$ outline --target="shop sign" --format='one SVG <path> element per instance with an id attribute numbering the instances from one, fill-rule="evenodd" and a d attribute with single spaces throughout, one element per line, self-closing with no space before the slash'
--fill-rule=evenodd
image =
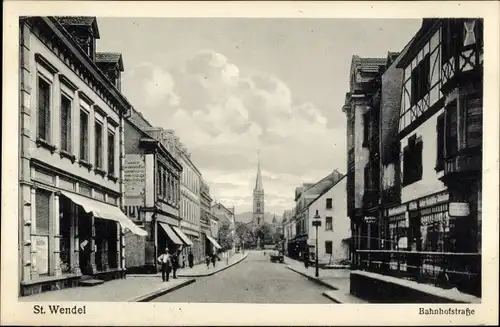
<path id="1" fill-rule="evenodd" d="M 450 201 L 448 210 L 449 216 L 456 217 L 461 217 L 468 216 L 470 213 L 469 203 L 451 202 Z"/>
<path id="2" fill-rule="evenodd" d="M 425 197 L 419 200 L 419 205 L 421 208 L 426 207 L 432 206 L 449 201 L 449 193 L 447 192 L 443 192 L 445 193 L 440 193 Z"/>
<path id="3" fill-rule="evenodd" d="M 407 208 L 407 206 L 405 203 L 404 205 L 400 205 L 396 207 L 390 208 L 387 211 L 387 216 L 393 216 L 401 214 L 406 212 Z"/>
<path id="4" fill-rule="evenodd" d="M 364 219 L 365 222 L 368 223 L 373 223 L 377 221 L 377 218 L 375 217 L 369 216 L 365 216 Z"/>
<path id="5" fill-rule="evenodd" d="M 124 207 L 124 211 L 125 215 L 132 219 L 138 220 L 142 220 L 145 218 L 144 215 L 143 207 L 142 206 L 126 205 Z"/>
<path id="6" fill-rule="evenodd" d="M 125 156 L 123 168 L 124 172 L 125 196 L 128 197 L 136 197 L 140 196 L 144 194 L 145 185 L 146 181 L 146 175 L 145 162 L 143 156 L 139 154 L 129 154 Z"/>
<path id="7" fill-rule="evenodd" d="M 418 206 L 416 201 L 413 201 L 409 203 L 408 206 L 408 210 L 413 211 L 418 209 Z"/>

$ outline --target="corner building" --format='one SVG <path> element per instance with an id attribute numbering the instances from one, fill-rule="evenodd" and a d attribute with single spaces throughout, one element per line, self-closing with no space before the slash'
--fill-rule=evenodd
<path id="1" fill-rule="evenodd" d="M 130 231 L 143 237 L 146 233 L 129 220 L 120 209 L 123 204 L 123 134 L 124 116 L 132 106 L 120 92 L 120 77 L 123 66 L 121 54 L 114 54 L 110 60 L 98 60 L 109 55 L 96 52 L 96 39 L 100 38 L 96 17 L 31 17 L 20 19 L 20 166 L 19 265 L 20 295 L 27 295 L 76 285 L 84 279 L 108 279 L 125 277 L 124 233 Z"/>

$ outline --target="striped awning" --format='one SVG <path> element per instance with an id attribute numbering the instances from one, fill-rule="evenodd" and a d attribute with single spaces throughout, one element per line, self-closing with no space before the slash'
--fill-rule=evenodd
<path id="1" fill-rule="evenodd" d="M 172 227 L 175 232 L 183 242 L 186 246 L 191 246 L 193 245 L 192 241 L 188 238 L 180 228 L 176 226 L 172 226 Z"/>
<path id="2" fill-rule="evenodd" d="M 178 245 L 183 245 L 183 243 L 176 234 L 173 230 L 171 225 L 165 223 L 159 222 L 158 222 L 159 224 L 165 232 L 172 242 Z"/>

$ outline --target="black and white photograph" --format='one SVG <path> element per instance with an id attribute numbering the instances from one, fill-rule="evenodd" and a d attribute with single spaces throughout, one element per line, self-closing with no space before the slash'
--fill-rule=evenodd
<path id="1" fill-rule="evenodd" d="M 9 201 L 15 216 L 6 215 L 14 229 L 2 228 L 2 253 L 12 251 L 8 264 L 10 288 L 30 319 L 81 319 L 97 313 L 99 305 L 149 303 L 155 311 L 174 304 L 221 305 L 217 311 L 203 311 L 214 321 L 233 305 L 321 305 L 323 315 L 341 315 L 345 304 L 377 312 L 380 304 L 412 305 L 414 318 L 429 321 L 491 321 L 477 315 L 499 303 L 485 297 L 498 287 L 498 271 L 484 264 L 498 259 L 498 232 L 498 198 L 489 198 L 498 192 L 498 124 L 485 128 L 489 120 L 498 120 L 498 103 L 485 101 L 485 93 L 498 101 L 498 90 L 490 90 L 498 81 L 498 54 L 485 52 L 487 26 L 498 26 L 498 13 L 488 19 L 472 13 L 357 17 L 349 17 L 266 15 L 224 17 L 223 2 L 208 15 L 165 15 L 151 3 L 147 6 L 154 14 L 141 14 L 141 3 L 122 16 L 117 10 L 87 10 L 65 7 L 43 15 L 21 14 L 10 18 L 16 48 L 7 49 L 16 62 L 10 68 L 18 81 L 10 83 L 10 117 L 14 117 L 8 136 L 4 130 L 9 121 L 3 119 L 4 140 L 15 145 L 7 153 L 13 169 L 1 171 L 17 181 Z M 354 310 L 341 321 L 356 323 Z M 132 307 L 125 309 L 131 317 L 142 315 Z M 486 201 L 490 209 L 484 224 L 482 218 Z"/>

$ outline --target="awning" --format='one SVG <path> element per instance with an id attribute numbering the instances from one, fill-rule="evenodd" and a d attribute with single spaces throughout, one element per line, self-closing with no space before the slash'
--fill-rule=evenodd
<path id="1" fill-rule="evenodd" d="M 170 225 L 165 223 L 159 222 L 158 222 L 159 224 L 166 233 L 169 238 L 170 238 L 172 242 L 178 245 L 182 245 L 183 243 L 177 236 Z"/>
<path id="2" fill-rule="evenodd" d="M 215 239 L 210 236 L 206 235 L 207 239 L 218 249 L 221 249 L 221 247 L 217 242 Z"/>
<path id="3" fill-rule="evenodd" d="M 184 234 L 180 228 L 176 226 L 172 226 L 172 227 L 179 237 L 181 238 L 185 245 L 190 246 L 194 245 L 193 244 L 191 240 Z"/>
<path id="4" fill-rule="evenodd" d="M 147 236 L 147 232 L 139 227 L 132 221 L 117 207 L 104 203 L 70 192 L 61 191 L 62 194 L 76 204 L 82 206 L 83 209 L 88 213 L 92 212 L 95 217 L 103 219 L 111 220 L 115 221 L 119 223 L 123 229 L 127 229 L 131 232 L 137 235 L 142 236 Z"/>

